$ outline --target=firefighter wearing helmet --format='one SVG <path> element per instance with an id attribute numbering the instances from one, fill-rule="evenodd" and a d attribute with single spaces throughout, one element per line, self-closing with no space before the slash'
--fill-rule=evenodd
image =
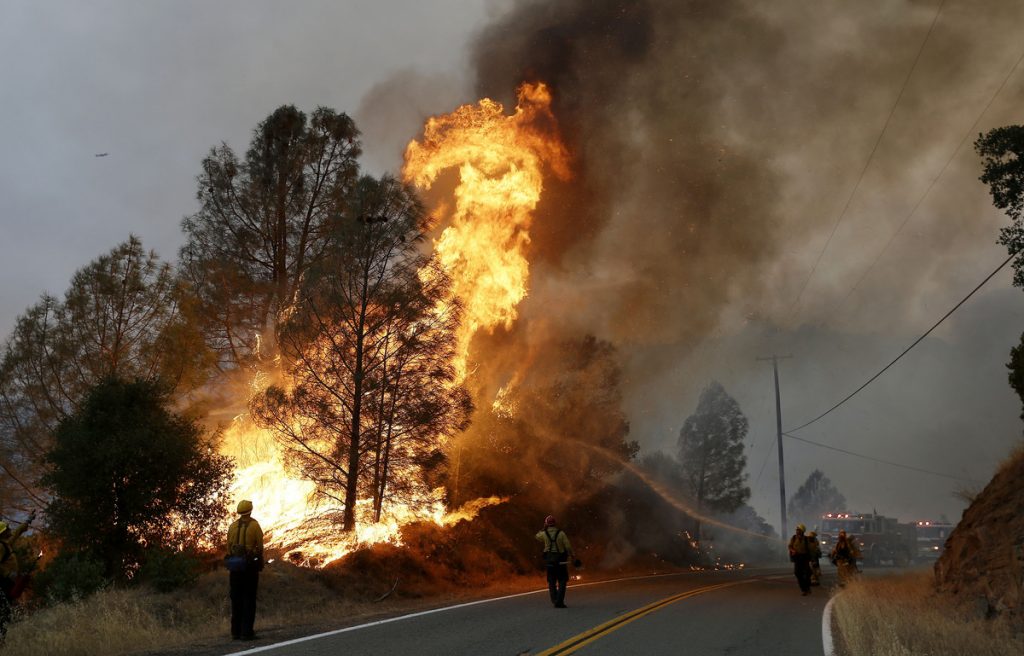
<path id="1" fill-rule="evenodd" d="M 856 560 L 860 557 L 860 553 L 853 538 L 848 537 L 845 530 L 840 530 L 833 548 L 830 554 L 831 561 L 837 568 L 837 574 L 838 582 L 841 587 L 845 585 L 857 572 Z"/>
<path id="2" fill-rule="evenodd" d="M 263 569 L 263 532 L 258 522 L 250 516 L 254 507 L 250 500 L 242 500 L 237 507 L 238 518 L 230 525 L 227 536 L 227 554 L 225 562 L 229 572 L 229 582 L 231 606 L 231 633 L 233 639 L 255 640 L 254 625 L 259 572 Z"/>
<path id="3" fill-rule="evenodd" d="M 808 543 L 810 548 L 811 586 L 820 586 L 820 578 L 821 574 L 820 563 L 820 559 L 822 555 L 819 539 L 815 530 L 807 532 Z"/>
<path id="4" fill-rule="evenodd" d="M 568 564 L 573 554 L 571 544 L 565 532 L 559 528 L 554 517 L 550 515 L 544 519 L 544 528 L 535 535 L 536 539 L 544 544 L 543 554 L 551 602 L 555 608 L 566 608 L 564 601 L 568 578 Z M 574 560 L 574 567 L 580 567 L 580 560 Z"/>
<path id="5" fill-rule="evenodd" d="M 811 593 L 811 548 L 810 541 L 805 534 L 806 528 L 804 524 L 798 524 L 789 542 L 788 548 L 790 559 L 794 564 L 794 573 L 802 594 L 807 595 Z"/>

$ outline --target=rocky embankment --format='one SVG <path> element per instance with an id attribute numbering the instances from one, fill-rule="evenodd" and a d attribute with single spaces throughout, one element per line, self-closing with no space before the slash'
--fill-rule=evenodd
<path id="1" fill-rule="evenodd" d="M 936 582 L 940 591 L 949 592 L 976 606 L 982 613 L 1006 615 L 1024 623 L 1024 448 L 1019 448 L 1001 468 L 985 488 L 964 512 L 960 523 L 947 540 L 945 551 L 935 566 Z"/>

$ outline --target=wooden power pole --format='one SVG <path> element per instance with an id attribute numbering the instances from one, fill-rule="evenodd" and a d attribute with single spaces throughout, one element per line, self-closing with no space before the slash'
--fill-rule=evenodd
<path id="1" fill-rule="evenodd" d="M 757 358 L 758 361 L 772 361 L 773 367 L 775 394 L 778 459 L 780 499 L 780 536 L 784 541 L 787 536 L 787 521 L 783 441 L 778 365 L 778 359 L 792 359 L 792 355 L 780 356 L 774 356 Z"/>

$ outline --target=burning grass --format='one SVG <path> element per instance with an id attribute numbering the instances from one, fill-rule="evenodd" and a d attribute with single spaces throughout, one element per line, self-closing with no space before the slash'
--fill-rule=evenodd
<path id="1" fill-rule="evenodd" d="M 1017 656 L 1024 652 L 1024 636 L 1003 619 L 984 619 L 973 609 L 935 591 L 931 570 L 926 570 L 881 578 L 862 578 L 848 585 L 835 603 L 835 618 L 848 656 L 867 654 L 878 656 L 922 656 L 940 654 L 983 656 Z"/>

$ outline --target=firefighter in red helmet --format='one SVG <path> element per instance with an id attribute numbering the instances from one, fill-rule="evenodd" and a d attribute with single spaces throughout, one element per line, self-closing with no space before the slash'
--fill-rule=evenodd
<path id="1" fill-rule="evenodd" d="M 573 554 L 571 544 L 565 532 L 559 528 L 554 517 L 550 515 L 544 519 L 544 528 L 535 535 L 536 539 L 544 544 L 543 554 L 551 602 L 555 608 L 566 608 L 564 601 L 568 578 L 568 564 Z"/>

